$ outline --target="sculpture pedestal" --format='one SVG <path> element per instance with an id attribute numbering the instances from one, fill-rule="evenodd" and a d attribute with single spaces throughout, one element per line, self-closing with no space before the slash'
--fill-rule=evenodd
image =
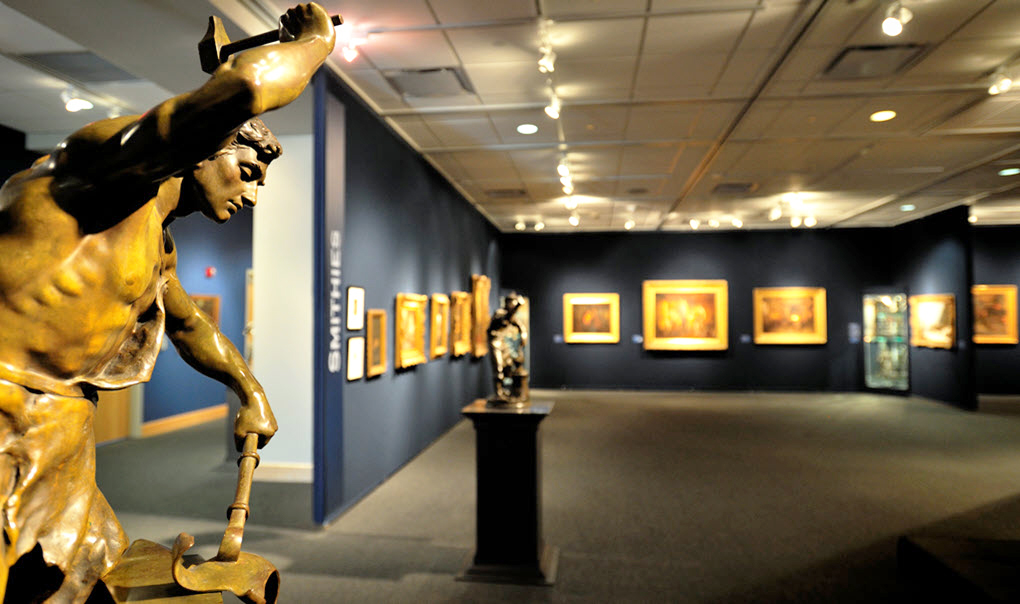
<path id="1" fill-rule="evenodd" d="M 552 585 L 555 580 L 559 553 L 558 548 L 546 545 L 542 539 L 541 522 L 540 453 L 538 425 L 552 411 L 553 403 L 533 403 L 522 406 L 489 406 L 484 399 L 479 399 L 462 409 L 462 413 L 473 422 L 476 433 L 477 510 L 476 548 L 470 565 L 458 576 L 457 580 L 538 585 Z"/>

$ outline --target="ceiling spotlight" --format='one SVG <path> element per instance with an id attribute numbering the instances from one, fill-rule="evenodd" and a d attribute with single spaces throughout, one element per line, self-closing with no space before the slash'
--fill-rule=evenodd
<path id="1" fill-rule="evenodd" d="M 556 53 L 552 49 L 550 46 L 544 46 L 539 49 L 542 54 L 538 61 L 538 66 L 539 72 L 545 74 L 554 72 L 555 68 Z"/>
<path id="2" fill-rule="evenodd" d="M 1020 168 L 1013 167 L 1011 168 L 1006 168 L 998 171 L 998 176 L 1012 176 L 1020 174 Z"/>
<path id="3" fill-rule="evenodd" d="M 558 119 L 560 115 L 561 104 L 559 98 L 553 93 L 551 97 L 550 103 L 544 108 L 545 113 L 552 119 Z"/>
<path id="4" fill-rule="evenodd" d="M 536 133 L 538 129 L 537 125 L 528 123 L 523 123 L 518 125 L 516 129 L 518 133 L 528 135 Z"/>
<path id="5" fill-rule="evenodd" d="M 817 219 L 813 216 L 809 216 L 803 219 L 803 223 L 805 227 L 811 228 L 817 225 Z"/>
<path id="6" fill-rule="evenodd" d="M 573 214 L 569 217 L 568 221 L 570 225 L 575 226 L 575 227 L 579 225 L 579 217 L 577 214 Z"/>
<path id="7" fill-rule="evenodd" d="M 557 173 L 562 177 L 570 177 L 570 171 L 569 166 L 565 158 L 560 161 L 557 167 Z"/>
<path id="8" fill-rule="evenodd" d="M 632 219 L 628 219 L 624 224 L 625 231 L 626 230 L 631 230 L 635 225 L 635 221 Z"/>
<path id="9" fill-rule="evenodd" d="M 886 35 L 894 37 L 899 35 L 903 30 L 903 26 L 912 19 L 913 13 L 908 9 L 902 6 L 901 2 L 897 1 L 891 3 L 886 11 L 885 18 L 882 23 L 882 30 Z"/>
<path id="10" fill-rule="evenodd" d="M 881 110 L 873 113 L 869 116 L 870 121 L 875 122 L 883 122 L 891 120 L 897 116 L 896 112 L 892 110 Z"/>
<path id="11" fill-rule="evenodd" d="M 699 220 L 695 218 L 691 218 L 689 222 L 690 226 L 693 230 L 697 230 L 700 226 L 700 220 Z"/>
<path id="12" fill-rule="evenodd" d="M 526 224 L 522 221 L 518 221 L 515 225 L 515 229 L 518 231 L 522 231 L 526 229 Z"/>
<path id="13" fill-rule="evenodd" d="M 793 207 L 800 207 L 803 203 L 803 193 L 796 191 L 784 193 L 781 197 L 782 201 L 783 201 L 789 204 Z"/>
<path id="14" fill-rule="evenodd" d="M 69 112 L 77 112 L 83 110 L 88 110 L 94 107 L 93 103 L 83 98 L 74 89 L 66 89 L 61 92 L 60 98 L 65 103 L 65 109 Z"/>
<path id="15" fill-rule="evenodd" d="M 731 222 L 732 226 L 736 228 L 742 228 L 743 224 L 741 220 L 737 218 L 733 218 Z"/>
<path id="16" fill-rule="evenodd" d="M 713 218 L 708 221 L 708 224 L 710 228 L 718 228 L 719 226 L 719 222 L 718 220 Z"/>
<path id="17" fill-rule="evenodd" d="M 568 182 L 568 183 L 563 185 L 562 189 L 565 195 L 572 195 L 574 191 L 574 187 L 573 187 L 572 183 Z"/>
<path id="18" fill-rule="evenodd" d="M 800 227 L 802 223 L 802 219 L 798 216 L 792 216 L 790 219 L 790 223 L 791 227 L 796 228 Z"/>
<path id="19" fill-rule="evenodd" d="M 1001 72 L 996 72 L 992 77 L 992 83 L 988 89 L 988 93 L 991 95 L 995 95 L 1009 91 L 1011 89 L 1013 82 L 1010 77 Z"/>
<path id="20" fill-rule="evenodd" d="M 777 205 L 770 210 L 768 217 L 770 221 L 775 221 L 782 217 L 782 208 Z"/>
<path id="21" fill-rule="evenodd" d="M 902 204 L 899 209 L 903 212 L 907 212 L 914 211 L 917 207 L 913 204 Z"/>
<path id="22" fill-rule="evenodd" d="M 972 224 L 977 222 L 978 220 L 977 216 L 972 214 L 968 216 L 968 222 Z"/>
<path id="23" fill-rule="evenodd" d="M 568 197 L 564 202 L 565 208 L 569 210 L 573 210 L 577 208 L 577 201 L 572 197 Z"/>
<path id="24" fill-rule="evenodd" d="M 343 57 L 346 62 L 350 63 L 354 61 L 360 54 L 356 47 L 349 44 L 343 47 L 341 52 Z"/>
<path id="25" fill-rule="evenodd" d="M 544 222 L 540 220 L 540 221 L 536 222 L 534 226 L 534 230 L 536 231 L 540 231 L 544 229 L 546 227 L 545 226 Z"/>

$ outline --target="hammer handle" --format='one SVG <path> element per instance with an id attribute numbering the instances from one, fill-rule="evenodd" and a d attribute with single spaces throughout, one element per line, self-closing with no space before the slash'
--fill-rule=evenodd
<path id="1" fill-rule="evenodd" d="M 241 456 L 238 463 L 239 467 L 238 480 L 234 502 L 228 507 L 228 525 L 221 543 L 216 559 L 222 561 L 231 561 L 236 560 L 240 552 L 241 544 L 245 523 L 250 512 L 249 502 L 254 470 L 259 461 L 257 449 L 259 435 L 253 432 L 246 435 Z"/>
<path id="2" fill-rule="evenodd" d="M 257 35 L 224 45 L 220 51 L 219 59 L 221 64 L 225 62 L 230 55 L 245 50 L 279 41 L 279 30 L 272 30 Z M 342 25 L 342 19 L 340 15 L 333 15 L 331 19 L 334 26 Z"/>

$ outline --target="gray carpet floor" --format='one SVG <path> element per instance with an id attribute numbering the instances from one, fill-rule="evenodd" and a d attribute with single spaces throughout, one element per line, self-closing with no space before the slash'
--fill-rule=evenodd
<path id="1" fill-rule="evenodd" d="M 965 412 L 928 400 L 865 394 L 695 393 L 535 391 L 534 398 L 555 401 L 554 411 L 541 426 L 544 539 L 561 550 L 556 585 L 535 587 L 457 582 L 454 578 L 468 562 L 474 543 L 474 431 L 464 420 L 327 528 L 310 526 L 311 493 L 308 485 L 256 483 L 252 498 L 253 517 L 245 534 L 244 549 L 270 558 L 282 572 L 281 603 L 386 602 L 920 602 L 926 595 L 896 573 L 896 538 L 911 533 L 1020 539 L 1020 414 Z M 213 556 L 225 525 L 224 510 L 232 498 L 236 467 L 223 462 L 223 427 L 218 423 L 139 441 L 126 441 L 100 447 L 97 465 L 100 484 L 132 539 L 143 538 L 169 544 L 181 530 L 194 534 L 204 557 Z"/>

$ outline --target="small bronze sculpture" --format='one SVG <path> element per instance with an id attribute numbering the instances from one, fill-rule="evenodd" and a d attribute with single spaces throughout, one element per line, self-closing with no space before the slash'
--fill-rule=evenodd
<path id="1" fill-rule="evenodd" d="M 256 116 L 294 101 L 332 50 L 336 37 L 329 16 L 316 4 L 302 4 L 281 17 L 278 45 L 257 47 L 228 58 L 200 88 L 165 101 L 143 115 L 100 120 L 81 129 L 26 170 L 14 175 L 0 190 L 0 453 L 0 478 L 4 539 L 0 541 L 0 601 L 26 564 L 11 569 L 22 557 L 35 559 L 36 573 L 53 579 L 28 586 L 36 592 L 7 596 L 32 601 L 79 603 L 86 601 L 95 584 L 114 567 L 127 546 L 125 534 L 95 482 L 95 456 L 92 423 L 97 390 L 121 388 L 148 380 L 165 331 L 189 365 L 235 390 L 243 403 L 234 425 L 238 448 L 250 432 L 262 447 L 278 428 L 264 392 L 234 346 L 194 304 L 176 277 L 176 250 L 167 226 L 176 218 L 198 211 L 221 224 L 245 206 L 254 206 L 269 163 L 281 153 L 280 144 Z"/>
<path id="2" fill-rule="evenodd" d="M 525 405 L 529 400 L 528 373 L 525 367 L 525 350 L 529 333 L 515 315 L 525 301 L 523 297 L 514 292 L 505 297 L 503 306 L 494 313 L 487 330 L 491 351 L 495 388 L 495 396 L 488 402 L 495 405 Z"/>

